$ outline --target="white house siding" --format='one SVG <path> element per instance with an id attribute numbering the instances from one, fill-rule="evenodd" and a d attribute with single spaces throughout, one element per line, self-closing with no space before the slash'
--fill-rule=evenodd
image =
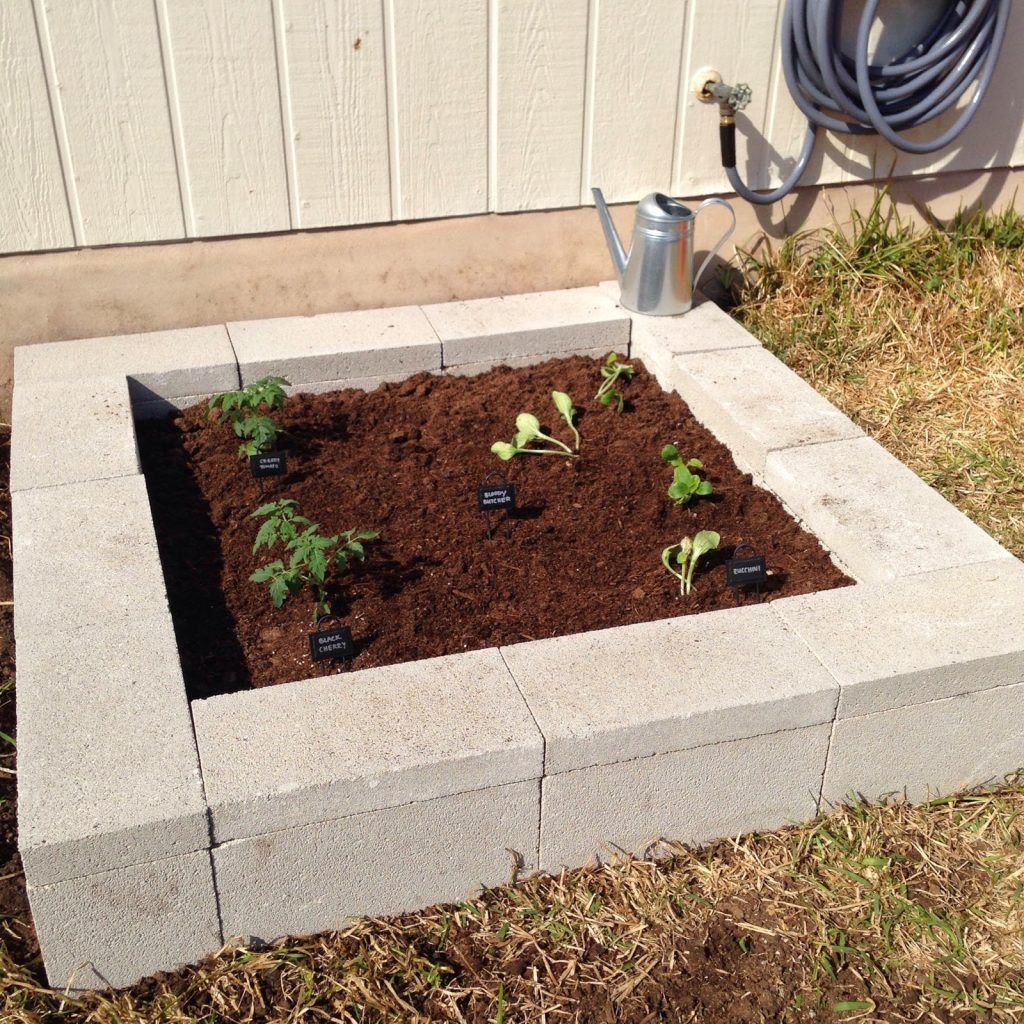
<path id="1" fill-rule="evenodd" d="M 689 81 L 706 64 L 753 86 L 754 100 L 741 123 L 741 167 L 755 186 L 778 182 L 798 150 L 804 127 L 781 76 L 778 41 L 782 0 L 1 0 L 0 22 L 0 253 L 215 236 L 580 205 L 599 184 L 611 201 L 632 201 L 654 187 L 693 197 L 725 189 L 718 156 L 716 111 L 693 100 Z M 1024 164 L 1024 4 L 1014 4 L 1009 36 L 995 83 L 976 120 L 955 147 L 933 158 L 898 155 L 875 140 L 822 137 L 811 177 L 823 182 Z M 907 0 L 889 0 L 895 34 L 907 17 Z"/>

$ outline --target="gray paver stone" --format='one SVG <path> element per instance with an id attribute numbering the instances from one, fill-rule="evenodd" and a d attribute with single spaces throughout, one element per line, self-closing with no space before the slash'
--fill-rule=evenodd
<path id="1" fill-rule="evenodd" d="M 643 623 L 503 647 L 502 653 L 546 739 L 545 772 L 549 774 L 832 720 L 839 687 L 799 638 L 766 604 Z"/>
<path id="2" fill-rule="evenodd" d="M 496 648 L 350 673 L 343 678 L 329 677 L 194 701 L 193 713 L 215 838 L 218 842 L 379 808 L 540 777 L 542 769 L 542 737 Z"/>
<path id="3" fill-rule="evenodd" d="M 661 838 L 697 844 L 716 838 L 778 827 L 815 816 L 830 728 L 828 724 L 764 735 L 549 776 L 542 783 L 541 869 L 552 871 L 586 864 L 596 855 L 603 860 L 616 851 L 643 852 Z"/>
<path id="4" fill-rule="evenodd" d="M 842 686 L 837 717 L 846 718 L 998 686 L 1024 683 L 1024 565 L 1011 557 L 929 573 L 891 582 L 867 584 L 778 600 L 771 605 L 797 632 Z"/>
<path id="5" fill-rule="evenodd" d="M 10 491 L 139 474 L 140 467 L 127 380 L 123 375 L 61 382 L 42 381 L 18 386 L 13 393 Z"/>
<path id="6" fill-rule="evenodd" d="M 118 336 L 22 346 L 15 349 L 15 381 L 18 386 L 46 381 L 63 382 L 95 377 L 123 375 L 129 378 L 129 389 L 133 402 L 140 402 L 186 395 L 211 394 L 236 388 L 239 380 L 234 352 L 224 324 Z"/>
<path id="7" fill-rule="evenodd" d="M 992 538 L 875 441 L 866 437 L 770 453 L 766 467 L 766 483 L 859 580 L 866 582 L 897 578 L 923 572 L 1008 557 L 1007 552 Z"/>
<path id="8" fill-rule="evenodd" d="M 842 802 L 853 791 L 873 800 L 887 793 L 905 793 L 912 802 L 1001 779 L 1004 774 L 1024 768 L 1024 684 L 996 688 L 835 722 L 822 797 L 832 803 Z"/>
<path id="9" fill-rule="evenodd" d="M 271 374 L 283 377 L 295 385 L 360 377 L 391 377 L 441 369 L 441 345 L 427 318 L 418 306 L 398 307 L 229 323 L 227 327 L 236 353 L 243 385 Z"/>
<path id="10" fill-rule="evenodd" d="M 217 950 L 222 943 L 209 852 L 204 851 L 39 887 L 29 886 L 28 894 L 50 985 L 77 990 L 127 986 L 156 972 L 174 970 Z"/>
<path id="11" fill-rule="evenodd" d="M 631 317 L 596 286 L 581 288 L 461 301 L 422 307 L 442 342 L 445 368 L 467 363 L 498 363 L 514 357 L 543 353 L 566 355 L 582 350 L 597 349 L 628 352 Z"/>
<path id="12" fill-rule="evenodd" d="M 375 811 L 230 842 L 213 850 L 224 935 L 268 941 L 280 936 L 342 927 L 350 918 L 362 915 L 391 915 L 437 903 L 463 900 L 483 886 L 502 884 L 511 878 L 514 860 L 527 871 L 536 867 L 539 813 L 539 781 L 533 780 Z"/>

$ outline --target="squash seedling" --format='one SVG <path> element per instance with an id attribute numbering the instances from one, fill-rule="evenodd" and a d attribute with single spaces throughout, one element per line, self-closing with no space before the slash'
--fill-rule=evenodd
<path id="1" fill-rule="evenodd" d="M 718 548 L 721 536 L 715 531 L 705 530 L 697 533 L 693 538 L 684 537 L 679 542 L 664 549 L 661 557 L 662 563 L 668 572 L 680 580 L 680 592 L 683 597 L 691 593 L 693 576 L 698 560 L 708 552 Z M 673 568 L 673 562 L 681 568 L 677 569 Z"/>
<path id="2" fill-rule="evenodd" d="M 685 505 L 695 496 L 706 496 L 713 493 L 713 488 L 710 482 L 702 478 L 692 470 L 704 468 L 702 462 L 695 458 L 684 461 L 675 445 L 670 443 L 661 450 L 661 458 L 673 466 L 673 481 L 666 493 L 679 505 Z"/>
<path id="3" fill-rule="evenodd" d="M 603 379 L 595 398 L 604 406 L 611 406 L 614 402 L 617 413 L 622 413 L 625 405 L 625 398 L 615 385 L 621 377 L 625 382 L 631 380 L 635 372 L 634 366 L 620 362 L 617 354 L 613 351 L 607 355 L 604 365 L 600 369 L 600 374 Z"/>
<path id="4" fill-rule="evenodd" d="M 253 549 L 254 555 L 264 546 L 269 549 L 280 543 L 289 555 L 287 563 L 280 558 L 260 568 L 250 576 L 250 582 L 269 584 L 270 596 L 275 608 L 280 608 L 290 596 L 296 596 L 307 586 L 312 590 L 314 601 L 312 620 L 315 625 L 321 616 L 330 614 L 331 609 L 327 594 L 329 580 L 344 573 L 351 561 L 365 561 L 364 541 L 375 540 L 379 535 L 376 531 L 353 529 L 326 538 L 319 533 L 319 525 L 298 513 L 298 504 L 295 500 L 283 499 L 259 507 L 250 517 L 265 519 L 257 534 Z"/>
<path id="5" fill-rule="evenodd" d="M 523 412 L 518 415 L 515 422 L 517 432 L 510 443 L 496 441 L 489 449 L 503 461 L 508 461 L 520 454 L 551 455 L 567 457 L 575 457 L 575 452 L 561 441 L 542 432 L 538 418 L 531 413 Z M 576 411 L 568 394 L 562 392 L 552 391 L 552 399 L 557 409 L 566 420 L 575 435 L 577 451 L 580 443 L 580 437 L 573 423 L 573 417 Z M 534 442 L 557 446 L 544 448 L 527 447 Z"/>
<path id="6" fill-rule="evenodd" d="M 222 393 L 211 398 L 207 405 L 207 420 L 217 411 L 219 421 L 231 423 L 234 432 L 242 441 L 239 447 L 239 457 L 246 457 L 270 450 L 278 436 L 279 430 L 274 420 L 261 410 L 265 407 L 270 412 L 282 407 L 286 394 L 284 387 L 290 383 L 284 378 L 271 376 L 252 383 L 240 390 Z"/>

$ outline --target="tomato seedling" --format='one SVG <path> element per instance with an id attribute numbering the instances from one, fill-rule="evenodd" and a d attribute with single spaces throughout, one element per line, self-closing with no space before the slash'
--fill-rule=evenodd
<path id="1" fill-rule="evenodd" d="M 715 531 L 705 530 L 697 533 L 693 538 L 684 537 L 679 542 L 664 549 L 661 557 L 662 563 L 669 572 L 680 580 L 680 592 L 683 597 L 691 593 L 693 576 L 698 560 L 708 552 L 718 548 L 721 536 Z M 681 568 L 677 569 L 673 568 L 673 562 Z"/>
<path id="2" fill-rule="evenodd" d="M 675 444 L 668 444 L 661 450 L 661 458 L 673 467 L 673 481 L 666 493 L 679 505 L 685 505 L 695 496 L 706 496 L 713 493 L 713 488 L 710 482 L 701 478 L 693 469 L 704 469 L 702 462 L 695 458 L 683 460 Z"/>
<path id="3" fill-rule="evenodd" d="M 250 582 L 268 583 L 271 600 L 276 608 L 280 608 L 289 597 L 297 595 L 306 587 L 310 588 L 314 596 L 313 623 L 331 611 L 327 591 L 330 581 L 344 573 L 351 561 L 365 561 L 364 541 L 377 539 L 379 534 L 374 530 L 352 529 L 327 538 L 319 533 L 319 525 L 298 513 L 298 502 L 288 499 L 282 499 L 259 507 L 250 517 L 265 519 L 257 534 L 253 549 L 254 555 L 263 547 L 270 549 L 280 543 L 289 555 L 287 561 L 278 559 L 260 568 L 250 576 Z"/>
<path id="4" fill-rule="evenodd" d="M 636 371 L 632 365 L 620 362 L 618 354 L 613 351 L 607 355 L 604 365 L 600 369 L 600 374 L 603 379 L 595 398 L 604 406 L 610 406 L 614 404 L 618 413 L 622 413 L 625 405 L 625 398 L 616 386 L 620 378 L 624 381 L 630 381 Z"/>
<path id="5" fill-rule="evenodd" d="M 286 395 L 284 387 L 290 383 L 282 377 L 265 377 L 237 391 L 227 392 L 215 396 L 207 403 L 207 420 L 217 411 L 218 420 L 231 423 L 235 434 L 243 441 L 239 447 L 239 457 L 251 456 L 269 450 L 277 439 L 279 432 L 276 422 L 262 410 L 274 411 L 282 406 Z"/>
<path id="6" fill-rule="evenodd" d="M 510 443 L 496 441 L 489 449 L 503 461 L 508 461 L 517 455 L 526 454 L 575 457 L 576 452 L 563 442 L 542 432 L 538 418 L 531 413 L 523 412 L 518 415 L 515 422 L 517 432 Z M 572 421 L 576 411 L 568 394 L 553 390 L 552 399 L 556 407 L 572 430 L 576 440 L 576 451 L 579 447 L 580 436 Z M 527 447 L 534 442 L 557 446 L 544 448 Z"/>

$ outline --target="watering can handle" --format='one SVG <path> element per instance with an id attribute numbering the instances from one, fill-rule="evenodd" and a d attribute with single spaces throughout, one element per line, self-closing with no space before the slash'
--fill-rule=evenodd
<path id="1" fill-rule="evenodd" d="M 699 212 L 712 205 L 720 205 L 726 207 L 729 211 L 732 219 L 729 228 L 720 238 L 708 254 L 695 275 L 692 287 L 697 288 L 700 280 L 712 259 L 732 234 L 736 225 L 736 214 L 730 203 L 720 197 L 713 197 L 707 199 L 699 205 L 694 213 L 695 220 Z"/>

